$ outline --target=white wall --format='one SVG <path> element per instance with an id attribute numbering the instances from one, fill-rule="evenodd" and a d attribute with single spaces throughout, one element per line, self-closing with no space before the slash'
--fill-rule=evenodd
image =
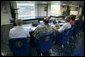
<path id="1" fill-rule="evenodd" d="M 41 4 L 35 3 L 35 16 L 46 16 L 47 12 L 46 14 L 46 10 L 45 12 L 44 9 L 47 5 L 45 4 Z M 13 8 L 17 9 L 15 8 L 17 8 L 16 2 L 12 1 L 12 4 Z M 49 3 L 48 8 L 48 16 L 50 16 L 50 11 L 51 7 Z M 16 19 L 18 17 L 17 13 L 16 15 Z"/>
<path id="2" fill-rule="evenodd" d="M 39 4 L 38 3 L 39 11 L 39 16 L 46 16 L 46 11 L 44 10 L 46 6 L 47 5 Z"/>
<path id="3" fill-rule="evenodd" d="M 51 14 L 51 4 L 48 4 L 48 16 L 52 15 Z"/>
<path id="4" fill-rule="evenodd" d="M 38 16 L 38 10 L 39 12 L 38 6 L 35 2 L 35 16 Z"/>
<path id="5" fill-rule="evenodd" d="M 10 20 L 9 20 L 11 17 L 10 11 L 10 7 L 9 2 L 5 1 L 7 2 L 1 2 L 1 25 L 3 25 L 10 24 Z"/>

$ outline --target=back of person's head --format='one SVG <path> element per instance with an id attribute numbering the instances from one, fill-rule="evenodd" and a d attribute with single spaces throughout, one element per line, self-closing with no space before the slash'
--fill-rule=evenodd
<path id="1" fill-rule="evenodd" d="M 24 22 L 20 19 L 16 19 L 16 24 L 17 26 L 21 26 L 23 23 Z"/>
<path id="2" fill-rule="evenodd" d="M 67 6 L 67 10 L 68 9 L 71 7 Z"/>
<path id="3" fill-rule="evenodd" d="M 48 24 L 49 22 L 49 17 L 45 17 L 44 20 L 43 20 L 45 24 Z"/>
<path id="4" fill-rule="evenodd" d="M 70 16 L 66 16 L 65 20 L 66 22 L 70 22 L 71 18 Z"/>
<path id="5" fill-rule="evenodd" d="M 73 20 L 74 21 L 76 17 L 75 15 L 70 15 L 72 21 Z"/>

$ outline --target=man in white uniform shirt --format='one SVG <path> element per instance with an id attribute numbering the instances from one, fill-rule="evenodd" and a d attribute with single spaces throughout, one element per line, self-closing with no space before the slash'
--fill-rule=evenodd
<path id="1" fill-rule="evenodd" d="M 11 29 L 10 30 L 9 35 L 10 39 L 15 38 L 25 38 L 30 37 L 30 33 L 29 35 L 30 30 L 29 29 L 22 26 L 22 20 L 18 19 L 16 21 L 16 25 L 18 26 L 16 26 Z"/>
<path id="2" fill-rule="evenodd" d="M 59 27 L 61 28 L 57 30 L 60 32 L 61 32 L 67 29 L 71 28 L 70 19 L 71 21 L 70 16 L 67 16 L 66 19 L 66 23 L 62 25 L 64 26 Z"/>
<path id="3" fill-rule="evenodd" d="M 31 56 L 31 46 L 30 46 L 30 38 L 29 37 L 30 37 L 29 31 L 30 32 L 30 29 L 28 29 L 27 27 L 24 27 L 22 26 L 22 20 L 19 19 L 16 20 L 16 24 L 17 26 L 14 27 L 12 29 L 11 28 L 9 33 L 9 37 L 10 39 L 9 39 L 9 47 L 11 51 L 12 51 L 14 56 Z M 19 48 L 16 48 L 18 46 Z M 20 39 L 20 41 L 18 41 Z M 14 41 L 14 43 L 12 41 Z M 17 42 L 15 43 L 15 42 Z M 16 41 L 15 41 L 16 40 Z M 17 44 L 16 43 L 17 43 Z M 15 44 L 16 44 L 16 45 Z M 23 45 L 22 45 L 23 44 Z M 13 46 L 12 45 L 13 45 Z"/>

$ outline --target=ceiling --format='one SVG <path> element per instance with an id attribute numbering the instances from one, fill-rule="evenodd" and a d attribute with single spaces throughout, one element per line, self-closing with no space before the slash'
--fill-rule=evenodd
<path id="1" fill-rule="evenodd" d="M 79 6 L 77 5 L 84 6 L 84 1 L 18 1 L 21 3 L 22 2 L 29 3 L 27 2 L 31 3 L 29 2 L 35 2 L 37 4 L 49 4 L 54 3 L 58 3 L 59 2 L 62 6 L 64 4 L 68 5 L 72 4 L 71 5 Z"/>
<path id="2" fill-rule="evenodd" d="M 81 5 L 79 6 L 84 6 L 84 1 L 61 1 L 61 4 L 68 4 L 69 6 L 69 4 L 77 6 Z"/>
<path id="3" fill-rule="evenodd" d="M 84 6 L 84 1 L 61 1 L 60 0 L 61 6 L 63 4 L 67 4 L 67 5 L 71 4 L 77 6 L 77 5 Z M 60 2 L 58 1 L 35 1 L 35 3 L 40 4 L 46 4 L 55 3 Z"/>

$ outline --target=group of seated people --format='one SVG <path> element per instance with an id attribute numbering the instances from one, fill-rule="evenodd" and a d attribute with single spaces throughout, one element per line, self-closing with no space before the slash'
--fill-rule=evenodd
<path id="1" fill-rule="evenodd" d="M 49 17 L 45 17 L 43 21 L 44 23 L 44 25 L 42 26 L 37 26 L 37 27 L 34 31 L 34 36 L 37 35 L 35 36 L 40 36 L 36 34 L 42 34 L 40 33 L 51 31 L 55 31 L 53 30 L 61 32 L 65 30 L 65 29 L 69 29 L 70 28 L 74 25 L 75 25 L 75 16 L 71 15 L 72 16 L 67 16 L 65 19 L 65 24 L 64 22 L 63 26 L 61 26 L 58 30 L 55 25 L 55 27 L 49 25 L 49 19 L 50 21 Z M 23 21 L 21 19 L 17 19 L 16 22 L 17 26 L 13 27 L 15 28 L 10 29 L 10 30 L 9 34 L 10 38 L 15 38 L 24 37 L 28 37 L 26 36 L 30 37 L 30 36 L 29 32 L 32 30 L 29 30 L 26 28 L 21 25 L 23 25 Z"/>
<path id="2" fill-rule="evenodd" d="M 73 15 L 69 15 L 71 16 L 67 16 L 65 19 L 65 24 L 64 22 L 63 26 L 61 26 L 58 30 L 56 26 L 50 26 L 49 23 L 50 20 L 49 17 L 45 17 L 43 21 L 44 23 L 45 24 L 41 26 L 37 26 L 34 31 L 33 34 L 33 36 L 37 39 L 40 35 L 41 37 L 42 33 L 49 32 L 58 31 L 56 32 L 61 32 L 65 30 L 70 28 L 75 25 L 75 16 Z M 29 32 L 33 31 L 32 30 L 22 26 L 23 25 L 23 21 L 21 19 L 17 19 L 16 21 L 16 25 L 18 26 L 16 26 L 11 29 L 10 28 L 9 35 L 10 39 L 19 38 L 17 39 L 21 38 L 25 38 L 29 37 L 30 38 L 31 37 Z M 30 40 L 30 39 L 29 38 L 29 40 Z"/>

